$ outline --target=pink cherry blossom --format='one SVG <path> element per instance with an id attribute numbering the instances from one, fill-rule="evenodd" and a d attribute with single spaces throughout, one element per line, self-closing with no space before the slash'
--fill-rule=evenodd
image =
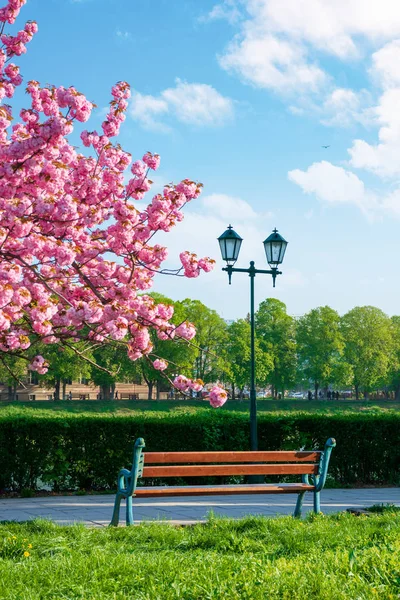
<path id="1" fill-rule="evenodd" d="M 153 361 L 153 367 L 157 370 L 163 371 L 168 368 L 168 364 L 165 360 L 161 359 L 157 359 Z"/>
<path id="2" fill-rule="evenodd" d="M 178 375 L 173 381 L 173 383 L 174 387 L 180 391 L 185 392 L 189 390 L 190 388 L 190 379 L 182 375 Z"/>
<path id="3" fill-rule="evenodd" d="M 223 406 L 227 400 L 227 392 L 221 387 L 217 385 L 210 390 L 208 398 L 209 398 L 210 404 L 211 406 L 215 408 Z"/>
<path id="4" fill-rule="evenodd" d="M 19 354 L 38 342 L 74 345 L 78 340 L 99 344 L 125 345 L 130 360 L 150 357 L 153 349 L 152 335 L 168 341 L 178 338 L 189 341 L 195 336 L 195 327 L 189 322 L 173 325 L 173 307 L 162 303 L 157 305 L 147 294 L 168 255 L 168 249 L 153 239 L 158 232 L 169 232 L 181 222 L 185 205 L 199 196 L 203 185 L 186 178 L 176 185 L 170 184 L 138 209 L 135 201 L 144 199 L 153 186 L 147 172 L 159 169 L 160 155 L 148 152 L 138 161 L 123 149 L 116 139 L 125 120 L 130 94 L 129 84 L 121 80 L 112 87 L 108 112 L 98 131 L 80 125 L 89 121 L 95 105 L 73 86 L 43 84 L 31 78 L 26 84 L 28 106 L 21 108 L 18 101 L 19 121 L 7 102 L 0 104 L 0 351 Z M 26 0 L 8 0 L 0 12 L 0 38 L 3 45 L 0 49 L 0 99 L 11 98 L 22 81 L 18 58 L 26 52 L 38 29 L 37 24 L 31 21 L 9 33 L 5 26 L 15 22 Z M 180 254 L 181 266 L 174 271 L 192 279 L 213 269 L 214 260 L 185 251 Z M 203 383 L 180 375 L 173 384 L 183 392 L 200 390 Z M 49 369 L 45 357 L 35 356 L 29 368 L 43 374 Z M 153 361 L 155 369 L 164 370 L 168 364 L 160 358 Z M 212 402 L 222 403 L 223 390 L 212 394 Z M 72 133 L 75 144 L 80 135 L 82 147 L 75 147 L 69 137 Z"/>
<path id="5" fill-rule="evenodd" d="M 160 164 L 160 156 L 157 154 L 152 154 L 151 152 L 147 152 L 143 157 L 143 161 L 149 168 L 153 170 L 157 170 Z"/>
<path id="6" fill-rule="evenodd" d="M 33 371 L 35 371 L 39 373 L 40 374 L 45 374 L 48 370 L 48 364 L 45 360 L 41 355 L 36 355 L 38 356 L 35 356 L 31 363 L 30 363 L 28 368 Z"/>
<path id="7" fill-rule="evenodd" d="M 187 321 L 185 321 L 185 322 L 179 325 L 176 329 L 176 335 L 186 340 L 190 340 L 193 339 L 196 334 L 196 331 L 195 326 Z"/>

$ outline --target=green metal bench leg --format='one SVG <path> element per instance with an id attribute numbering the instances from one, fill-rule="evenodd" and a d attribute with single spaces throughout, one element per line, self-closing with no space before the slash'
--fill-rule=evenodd
<path id="1" fill-rule="evenodd" d="M 130 495 L 126 497 L 126 525 L 133 525 L 134 523 L 133 519 L 132 502 L 132 495 L 131 497 Z"/>
<path id="2" fill-rule="evenodd" d="M 113 526 L 118 526 L 119 520 L 120 505 L 122 496 L 121 495 L 117 493 L 116 495 L 113 512 L 112 519 L 110 525 Z"/>
<path id="3" fill-rule="evenodd" d="M 296 517 L 301 517 L 302 508 L 303 500 L 305 493 L 306 492 L 301 492 L 298 496 L 295 509 L 293 516 Z"/>
<path id="4" fill-rule="evenodd" d="M 321 513 L 320 504 L 320 492 L 314 492 L 314 512 L 317 514 Z"/>

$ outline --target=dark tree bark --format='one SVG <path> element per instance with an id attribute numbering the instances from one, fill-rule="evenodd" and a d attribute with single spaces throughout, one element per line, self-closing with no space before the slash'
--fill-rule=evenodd
<path id="1" fill-rule="evenodd" d="M 60 399 L 60 389 L 61 381 L 60 379 L 56 379 L 55 381 L 54 392 L 54 401 L 59 401 Z"/>

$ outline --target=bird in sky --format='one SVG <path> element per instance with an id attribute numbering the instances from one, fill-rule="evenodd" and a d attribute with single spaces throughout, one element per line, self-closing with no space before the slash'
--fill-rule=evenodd
<path id="1" fill-rule="evenodd" d="M 330 145 L 322 145 L 322 148 L 326 149 L 330 147 Z"/>

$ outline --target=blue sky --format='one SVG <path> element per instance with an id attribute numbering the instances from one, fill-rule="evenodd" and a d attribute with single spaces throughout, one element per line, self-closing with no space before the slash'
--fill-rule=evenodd
<path id="1" fill-rule="evenodd" d="M 91 130 L 100 127 L 102 110 L 108 105 L 110 88 L 116 80 L 127 80 L 135 91 L 119 142 L 137 159 L 147 150 L 161 153 L 161 166 L 155 178 L 156 191 L 164 183 L 188 177 L 204 182 L 204 195 L 187 208 L 185 220 L 169 235 L 159 239 L 170 247 L 169 266 L 178 264 L 179 251 L 186 249 L 218 258 L 216 272 L 193 280 L 158 277 L 155 289 L 176 298 L 198 298 L 228 319 L 244 316 L 248 310 L 248 282 L 244 275 L 235 275 L 229 288 L 215 239 L 231 223 L 244 239 L 238 266 L 246 266 L 252 258 L 259 268 L 266 268 L 262 242 L 275 226 L 290 243 L 275 291 L 269 277 L 259 276 L 256 281 L 256 301 L 272 296 L 285 301 L 291 314 L 300 315 L 316 306 L 328 304 L 343 313 L 357 305 L 373 304 L 390 314 L 399 314 L 399 255 L 400 193 L 400 2 L 394 0 L 224 0 L 29 0 L 21 13 L 20 20 L 36 19 L 40 30 L 19 62 L 24 79 L 75 86 L 100 107 L 87 126 Z M 16 101 L 24 103 L 23 94 Z"/>

